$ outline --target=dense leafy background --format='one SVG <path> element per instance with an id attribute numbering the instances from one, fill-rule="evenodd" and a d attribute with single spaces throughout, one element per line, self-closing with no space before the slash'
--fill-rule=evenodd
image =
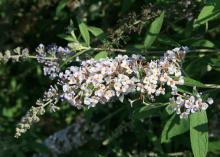
<path id="1" fill-rule="evenodd" d="M 207 84 L 220 84 L 220 52 L 219 48 L 220 42 L 220 2 L 216 0 L 180 0 L 176 1 L 168 0 L 89 0 L 0 0 L 0 50 L 12 49 L 18 46 L 27 47 L 32 50 L 40 43 L 49 44 L 54 43 L 65 46 L 73 40 L 68 33 L 74 30 L 78 38 L 95 47 L 109 47 L 120 48 L 129 50 L 128 54 L 135 52 L 145 55 L 152 51 L 156 53 L 149 55 L 149 59 L 162 55 L 161 51 L 182 45 L 189 46 L 192 51 L 187 57 L 183 65 L 185 75 L 197 81 L 188 80 L 194 85 L 202 86 L 200 82 Z M 30 131 L 19 139 L 13 137 L 16 124 L 25 112 L 29 109 L 48 87 L 51 81 L 43 76 L 41 68 L 34 60 L 22 63 L 8 63 L 0 66 L 0 156 L 10 157 L 14 156 L 19 157 L 30 156 L 34 153 L 39 152 L 49 153 L 42 141 L 51 134 L 73 123 L 76 116 L 83 112 L 89 121 L 100 121 L 110 114 L 124 106 L 118 114 L 106 119 L 104 124 L 107 129 L 105 133 L 105 139 L 111 138 L 112 133 L 116 132 L 122 122 L 129 124 L 129 128 L 120 133 L 107 145 L 103 145 L 103 141 L 91 142 L 63 156 L 94 156 L 102 157 L 107 156 L 192 156 L 191 142 L 193 148 L 197 142 L 201 149 L 208 150 L 208 156 L 220 156 L 220 122 L 219 89 L 210 89 L 198 88 L 205 94 L 214 98 L 215 102 L 207 111 L 209 135 L 205 132 L 198 136 L 197 131 L 189 128 L 199 124 L 195 123 L 196 116 L 207 121 L 203 114 L 190 117 L 191 124 L 188 119 L 181 121 L 178 117 L 167 114 L 164 106 L 148 107 L 142 104 L 135 104 L 133 108 L 117 102 L 111 105 L 101 106 L 95 109 L 83 111 L 78 111 L 67 104 L 60 104 L 62 110 L 53 114 L 45 114 L 40 123 L 32 127 Z M 97 55 L 97 52 L 82 53 L 82 58 L 113 56 L 118 53 L 102 52 Z M 194 140 L 205 139 L 209 136 L 209 144 L 200 143 Z M 89 27 L 90 35 L 86 32 L 87 26 L 96 26 L 104 31 L 93 27 Z M 196 138 L 190 140 L 190 135 Z M 194 152 L 194 155 L 202 152 Z"/>

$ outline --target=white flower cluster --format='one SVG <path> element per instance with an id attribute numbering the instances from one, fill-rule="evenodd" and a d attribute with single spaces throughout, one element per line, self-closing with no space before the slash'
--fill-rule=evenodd
<path id="1" fill-rule="evenodd" d="M 113 59 L 114 58 L 107 58 L 99 60 L 90 59 L 82 62 L 80 67 L 74 66 L 69 67 L 65 72 L 61 72 L 59 76 L 63 91 L 62 98 L 66 100 L 75 107 L 80 108 L 86 105 L 89 107 L 95 107 L 97 103 L 103 104 L 116 99 L 123 101 L 125 95 L 132 93 L 140 93 L 141 97 L 139 98 L 147 97 L 151 100 L 154 100 L 155 96 L 164 95 L 167 90 L 171 91 L 171 94 L 177 99 L 173 99 L 177 105 L 180 98 L 176 95 L 180 95 L 177 91 L 177 85 L 184 85 L 184 80 L 181 72 L 181 68 L 180 64 L 184 57 L 187 50 L 186 46 L 180 48 L 176 48 L 172 50 L 168 50 L 160 59 L 147 62 L 144 57 L 137 55 L 132 55 L 132 57 L 119 55 Z M 184 114 L 180 113 L 178 107 L 174 110 L 184 118 Z M 193 111 L 187 109 L 190 108 L 186 105 L 182 105 L 186 108 L 188 114 Z M 183 100 L 187 104 L 189 100 Z M 203 106 L 202 109 L 206 109 Z M 194 100 L 195 102 L 198 100 Z"/>
<path id="2" fill-rule="evenodd" d="M 180 115 L 180 118 L 187 118 L 190 113 L 194 113 L 203 110 L 205 110 L 209 107 L 207 106 L 213 104 L 213 100 L 212 98 L 208 98 L 205 103 L 204 101 L 203 101 L 200 94 L 198 94 L 195 96 L 189 95 L 184 93 L 183 95 L 179 95 L 174 98 L 174 97 L 170 99 L 171 103 L 171 104 L 175 105 L 172 107 L 175 112 L 179 115 Z"/>

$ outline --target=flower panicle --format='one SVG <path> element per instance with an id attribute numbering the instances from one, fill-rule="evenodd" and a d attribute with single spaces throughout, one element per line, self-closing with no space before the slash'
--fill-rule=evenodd
<path id="1" fill-rule="evenodd" d="M 82 108 L 83 106 L 94 107 L 99 103 L 104 104 L 110 101 L 117 100 L 123 101 L 124 97 L 129 94 L 136 93 L 140 93 L 140 97 L 144 102 L 144 97 L 148 97 L 148 99 L 154 101 L 156 96 L 165 95 L 168 91 L 175 98 L 183 93 L 178 92 L 177 87 L 183 85 L 184 85 L 184 78 L 182 74 L 181 63 L 184 59 L 185 56 L 188 51 L 188 47 L 181 47 L 179 48 L 174 48 L 173 50 L 169 50 L 159 59 L 146 62 L 145 57 L 138 55 L 132 55 L 130 58 L 126 55 L 119 55 L 114 58 L 106 58 L 98 60 L 93 59 L 82 61 L 80 67 L 75 66 L 71 66 L 64 71 L 59 73 L 59 82 L 62 87 L 62 93 L 61 95 L 62 99 L 68 101 L 72 105 L 78 108 Z M 181 113 L 180 115 L 181 119 L 183 117 Z M 179 105 L 175 103 L 177 106 Z M 172 110 L 176 110 L 175 108 Z"/>
<path id="2" fill-rule="evenodd" d="M 39 116 L 44 114 L 46 105 L 47 107 L 48 105 L 51 111 L 55 111 L 60 108 L 56 106 L 59 99 L 67 101 L 73 106 L 79 109 L 83 107 L 94 107 L 99 103 L 104 104 L 112 101 L 119 100 L 123 102 L 127 95 L 136 94 L 140 95 L 135 101 L 140 100 L 145 102 L 146 98 L 150 101 L 155 101 L 157 96 L 164 95 L 167 93 L 171 93 L 170 103 L 172 106 L 172 110 L 182 118 L 186 118 L 190 114 L 202 110 L 206 110 L 211 103 L 214 101 L 210 98 L 205 101 L 202 100 L 202 96 L 198 94 L 195 96 L 178 91 L 178 86 L 184 86 L 184 78 L 181 65 L 189 48 L 185 47 L 176 48 L 167 51 L 160 59 L 148 61 L 143 56 L 134 54 L 130 57 L 126 55 L 119 55 L 114 58 L 104 58 L 99 60 L 91 59 L 82 61 L 80 66 L 69 66 L 63 72 L 59 67 L 62 60 L 69 56 L 61 55 L 66 53 L 69 55 L 70 51 L 63 48 L 59 48 L 54 45 L 48 48 L 41 44 L 40 44 L 36 50 L 38 54 L 37 57 L 38 62 L 44 65 L 44 74 L 57 81 L 56 83 L 59 87 L 55 86 L 51 86 L 48 91 L 44 93 L 44 97 L 36 102 L 37 107 L 32 107 L 24 117 L 23 117 L 16 130 L 16 137 L 18 137 L 29 129 L 30 125 L 38 121 L 39 120 Z M 47 59 L 48 54 L 51 56 L 59 57 L 56 61 Z"/>

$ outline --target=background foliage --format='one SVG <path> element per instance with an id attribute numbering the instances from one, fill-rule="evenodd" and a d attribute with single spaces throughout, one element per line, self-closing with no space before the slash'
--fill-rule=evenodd
<path id="1" fill-rule="evenodd" d="M 184 45 L 189 46 L 192 51 L 187 56 L 183 65 L 186 76 L 195 80 L 187 80 L 191 84 L 199 86 L 206 84 L 220 84 L 220 53 L 219 49 L 220 23 L 220 2 L 216 0 L 180 0 L 176 1 L 168 0 L 108 0 L 104 1 L 98 0 L 13 0 L 0 0 L 0 44 L 1 50 L 12 49 L 18 46 L 27 47 L 32 50 L 40 43 L 49 44 L 54 43 L 64 46 L 73 42 L 75 37 L 70 33 L 74 31 L 78 39 L 93 47 L 126 49 L 128 55 L 135 52 L 144 55 L 149 55 L 149 60 L 163 54 L 163 50 L 170 49 L 177 46 Z M 0 67 L 0 147 L 0 156 L 15 157 L 31 156 L 36 153 L 52 154 L 43 144 L 43 140 L 55 132 L 72 124 L 82 112 L 88 122 L 97 122 L 104 120 L 102 124 L 105 128 L 103 140 L 90 141 L 72 151 L 59 156 L 95 156 L 99 157 L 110 156 L 188 156 L 193 156 L 190 141 L 190 135 L 196 138 L 209 137 L 209 142 L 207 146 L 208 156 L 220 156 L 220 126 L 219 88 L 207 89 L 201 88 L 200 91 L 214 98 L 215 102 L 207 111 L 209 134 L 198 136 L 195 130 L 189 130 L 194 125 L 193 120 L 189 125 L 189 120 L 181 120 L 175 116 L 170 115 L 164 110 L 164 106 L 150 108 L 143 104 L 135 104 L 132 108 L 119 102 L 83 111 L 79 111 L 67 104 L 60 105 L 62 109 L 57 113 L 45 115 L 39 124 L 35 125 L 31 130 L 19 139 L 13 137 L 16 123 L 35 102 L 49 86 L 50 80 L 43 76 L 41 67 L 34 61 L 19 63 L 8 63 Z M 115 56 L 117 52 L 91 52 L 84 53 L 79 57 L 84 58 L 110 56 Z M 204 150 L 204 144 L 201 144 L 200 150 Z M 205 115 L 198 115 L 202 120 Z M 194 142 L 191 138 L 192 147 Z"/>

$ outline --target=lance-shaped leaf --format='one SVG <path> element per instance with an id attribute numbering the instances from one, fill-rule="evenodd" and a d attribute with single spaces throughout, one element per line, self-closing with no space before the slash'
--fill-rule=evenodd
<path id="1" fill-rule="evenodd" d="M 107 58 L 108 57 L 108 53 L 106 51 L 102 51 L 98 53 L 97 53 L 94 58 L 97 60 L 104 58 Z"/>
<path id="2" fill-rule="evenodd" d="M 190 115 L 190 137 L 192 150 L 195 157 L 206 157 L 206 155 L 208 151 L 208 121 L 207 116 L 205 111 L 200 111 L 202 112 L 197 112 Z"/>
<path id="3" fill-rule="evenodd" d="M 216 18 L 219 17 L 220 13 L 220 12 L 219 8 L 216 8 L 216 5 L 212 4 L 211 5 L 207 5 L 203 7 L 198 16 L 197 19 L 195 19 L 193 27 L 195 28 L 203 24 L 207 23 L 207 22 Z"/>
<path id="4" fill-rule="evenodd" d="M 83 38 L 87 45 L 88 47 L 90 44 L 90 37 L 88 27 L 85 23 L 81 22 L 79 25 L 80 32 Z"/>
<path id="5" fill-rule="evenodd" d="M 151 24 L 147 34 L 145 38 L 144 45 L 146 49 L 150 48 L 152 44 L 153 44 L 157 37 L 157 36 L 159 33 L 161 29 L 164 19 L 164 17 L 165 13 L 163 11 L 160 16 L 155 19 Z"/>

